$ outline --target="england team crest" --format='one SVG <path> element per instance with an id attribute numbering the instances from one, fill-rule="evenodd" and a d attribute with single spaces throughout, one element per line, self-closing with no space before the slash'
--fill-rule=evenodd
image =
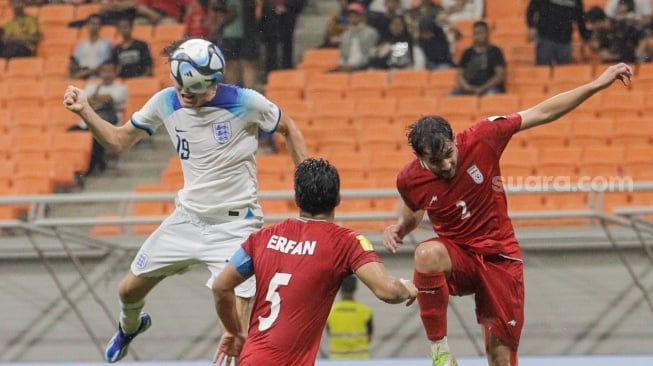
<path id="1" fill-rule="evenodd" d="M 230 120 L 225 122 L 219 122 L 213 124 L 213 130 L 214 136 L 218 143 L 222 144 L 226 143 L 231 139 L 232 135 Z"/>
<path id="2" fill-rule="evenodd" d="M 484 181 L 484 177 L 482 173 L 476 165 L 473 165 L 467 169 L 467 172 L 471 177 L 476 184 L 480 184 Z"/>

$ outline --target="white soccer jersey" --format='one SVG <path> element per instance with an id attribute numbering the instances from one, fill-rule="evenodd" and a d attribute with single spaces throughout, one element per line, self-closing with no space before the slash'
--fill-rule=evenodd
<path id="1" fill-rule="evenodd" d="M 220 83 L 216 95 L 210 102 L 199 108 L 181 108 L 176 90 L 172 87 L 161 90 L 150 99 L 140 111 L 134 113 L 131 119 L 133 125 L 146 131 L 151 135 L 164 124 L 181 160 L 184 177 L 184 187 L 178 192 L 177 199 L 182 208 L 208 222 L 220 222 L 234 219 L 238 217 L 253 217 L 262 218 L 262 211 L 258 202 L 255 153 L 258 147 L 258 129 L 272 133 L 277 127 L 280 117 L 280 109 L 259 93 L 252 90 Z"/>

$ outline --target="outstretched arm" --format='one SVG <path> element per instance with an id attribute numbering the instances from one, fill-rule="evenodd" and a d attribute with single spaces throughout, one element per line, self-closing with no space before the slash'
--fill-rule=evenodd
<path id="1" fill-rule="evenodd" d="M 396 278 L 390 275 L 383 264 L 378 262 L 370 262 L 363 265 L 356 270 L 356 274 L 367 287 L 374 293 L 376 297 L 385 302 L 393 304 L 400 303 L 409 300 L 406 305 L 410 305 L 417 296 L 417 289 L 411 281 Z"/>
<path id="2" fill-rule="evenodd" d="M 146 131 L 136 128 L 130 121 L 119 127 L 115 126 L 101 118 L 92 108 L 84 91 L 74 86 L 69 86 L 64 95 L 64 106 L 69 110 L 79 115 L 85 121 L 96 140 L 111 153 L 119 153 L 128 149 L 141 139 L 149 135 Z"/>
<path id="3" fill-rule="evenodd" d="M 521 116 L 522 120 L 520 131 L 525 130 L 543 124 L 551 122 L 561 117 L 571 111 L 593 95 L 601 90 L 610 86 L 614 81 L 619 80 L 626 86 L 629 85 L 632 75 L 632 69 L 627 65 L 623 63 L 619 63 L 610 67 L 594 80 L 569 91 L 558 94 L 528 109 L 518 112 Z"/>
<path id="4" fill-rule="evenodd" d="M 422 210 L 414 211 L 407 206 L 405 202 L 401 199 L 399 210 L 399 217 L 397 223 L 389 226 L 384 230 L 383 237 L 383 244 L 386 249 L 394 254 L 398 250 L 400 245 L 403 244 L 403 237 L 414 230 L 420 223 L 424 215 L 424 211 Z"/>
<path id="5" fill-rule="evenodd" d="M 282 112 L 279 123 L 276 131 L 283 135 L 290 154 L 295 165 L 298 164 L 308 157 L 304 138 L 301 132 L 293 120 Z"/>

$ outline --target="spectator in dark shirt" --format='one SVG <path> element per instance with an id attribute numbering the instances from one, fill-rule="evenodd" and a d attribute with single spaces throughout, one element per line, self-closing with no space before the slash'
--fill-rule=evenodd
<path id="1" fill-rule="evenodd" d="M 459 63 L 459 71 L 457 77 L 457 87 L 453 90 L 451 94 L 458 95 L 486 95 L 504 93 L 505 70 L 506 64 L 501 49 L 489 42 L 489 28 L 487 23 L 483 21 L 476 21 L 473 27 L 473 45 L 464 51 Z"/>
<path id="2" fill-rule="evenodd" d="M 645 37 L 644 33 L 636 24 L 634 19 L 629 19 L 625 18 L 618 20 L 609 18 L 601 8 L 594 6 L 586 14 L 586 19 L 592 30 L 592 34 L 590 45 L 592 51 L 596 52 L 598 57 L 599 61 L 606 63 L 619 62 L 626 62 L 630 63 L 636 61 L 636 51 L 639 44 Z"/>
<path id="3" fill-rule="evenodd" d="M 401 7 L 401 3 L 397 0 L 385 0 L 385 12 L 373 12 L 371 10 L 368 14 L 368 23 L 375 28 L 381 37 L 382 38 L 387 38 L 389 35 L 389 26 L 392 19 L 396 16 L 400 16 L 403 14 L 403 10 Z"/>
<path id="4" fill-rule="evenodd" d="M 527 23 L 529 27 L 529 38 L 536 42 L 536 61 L 537 65 L 567 64 L 572 62 L 572 42 L 573 23 L 576 22 L 578 29 L 583 40 L 588 41 L 591 33 L 586 27 L 583 16 L 584 10 L 582 0 L 531 0 L 527 9 Z"/>
<path id="5" fill-rule="evenodd" d="M 278 69 L 289 69 L 293 68 L 293 57 L 294 33 L 297 19 L 304 5 L 305 0 L 263 0 L 262 5 L 262 16 L 259 23 L 262 40 L 265 46 L 266 59 L 265 64 L 265 69 L 266 73 Z M 281 45 L 281 58 L 279 63 L 278 50 Z"/>
<path id="6" fill-rule="evenodd" d="M 444 30 L 430 17 L 425 17 L 420 20 L 419 25 L 419 37 L 414 48 L 415 69 L 427 69 L 431 70 L 438 69 L 445 69 L 453 67 L 454 64 L 450 49 L 450 45 Z"/>
<path id="7" fill-rule="evenodd" d="M 121 78 L 130 78 L 142 76 L 152 76 L 152 60 L 148 44 L 142 41 L 132 38 L 132 19 L 124 18 L 117 23 L 117 29 L 123 38 L 123 42 L 113 48 L 112 53 L 112 59 L 118 66 L 118 76 Z"/>

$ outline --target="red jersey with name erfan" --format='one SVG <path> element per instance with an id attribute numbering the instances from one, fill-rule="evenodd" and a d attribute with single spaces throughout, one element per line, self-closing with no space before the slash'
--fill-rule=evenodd
<path id="1" fill-rule="evenodd" d="M 414 210 L 425 210 L 438 236 L 452 241 L 477 254 L 484 255 L 501 254 L 521 259 L 521 254 L 508 213 L 506 197 L 501 179 L 499 162 L 501 155 L 512 136 L 521 127 L 521 117 L 518 113 L 502 117 L 493 117 L 479 121 L 467 129 L 454 135 L 459 152 L 456 174 L 452 180 L 441 179 L 422 165 L 418 157 L 406 165 L 400 172 L 397 179 L 397 186 L 400 194 L 408 207 Z"/>
<path id="2" fill-rule="evenodd" d="M 239 365 L 286 365 L 291 366 L 314 365 L 329 311 L 344 279 L 366 263 L 381 262 L 372 245 L 364 236 L 330 222 L 313 220 L 290 219 L 253 233 L 242 246 L 252 259 L 257 284 L 247 339 L 240 357 Z"/>

